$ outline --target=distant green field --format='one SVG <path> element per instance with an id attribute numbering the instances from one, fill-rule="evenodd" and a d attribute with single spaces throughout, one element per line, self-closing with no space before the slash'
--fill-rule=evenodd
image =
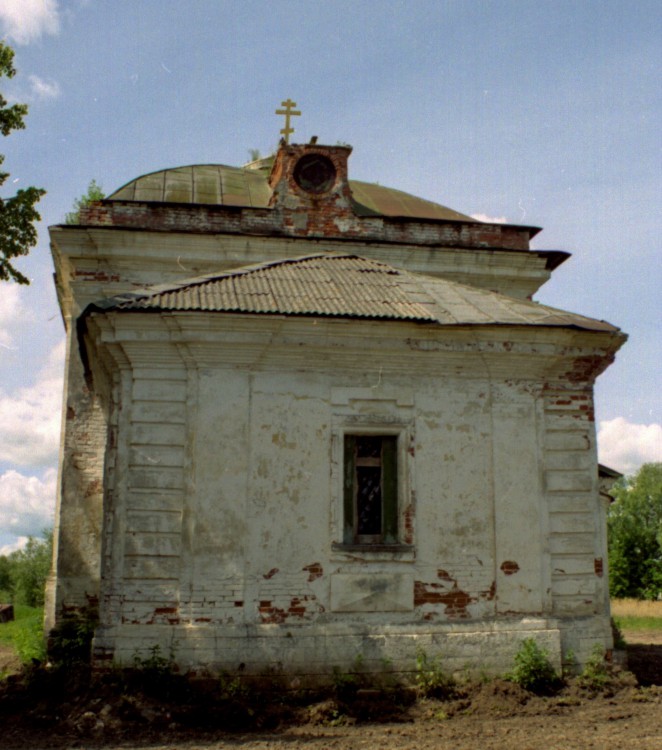
<path id="1" fill-rule="evenodd" d="M 615 616 L 614 619 L 616 623 L 621 630 L 658 630 L 662 632 L 662 618 L 651 616 Z"/>
<path id="2" fill-rule="evenodd" d="M 612 599 L 611 604 L 611 610 L 615 621 L 620 629 L 633 630 L 662 630 L 662 601 L 653 601 L 629 599 Z"/>

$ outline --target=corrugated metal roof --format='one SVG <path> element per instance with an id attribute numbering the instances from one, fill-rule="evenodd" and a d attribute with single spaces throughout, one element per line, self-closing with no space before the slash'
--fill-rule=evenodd
<path id="1" fill-rule="evenodd" d="M 268 207 L 271 191 L 268 182 L 268 172 L 251 168 L 240 168 L 221 165 L 193 165 L 157 171 L 137 177 L 108 196 L 108 200 L 165 202 L 236 206 L 263 208 Z M 356 213 L 361 216 L 377 215 L 442 220 L 456 220 L 476 222 L 473 218 L 440 205 L 395 189 L 350 179 L 349 183 L 355 205 Z"/>
<path id="2" fill-rule="evenodd" d="M 242 269 L 231 273 L 189 281 L 175 288 L 159 291 L 121 303 L 117 308 L 124 310 L 150 309 L 273 314 L 406 319 L 434 322 L 434 313 L 415 299 L 405 274 L 384 264 L 350 255 L 317 255 L 311 257 L 283 261 Z"/>
<path id="3" fill-rule="evenodd" d="M 333 253 L 286 260 L 240 269 L 234 272 L 188 280 L 174 287 L 154 289 L 143 294 L 126 295 L 95 305 L 96 309 L 116 309 L 126 311 L 198 311 L 407 320 L 445 325 L 509 325 L 573 327 L 585 330 L 614 332 L 620 330 L 610 324 L 529 301 L 518 299 L 444 279 L 413 274 L 375 261 L 348 254 Z"/>

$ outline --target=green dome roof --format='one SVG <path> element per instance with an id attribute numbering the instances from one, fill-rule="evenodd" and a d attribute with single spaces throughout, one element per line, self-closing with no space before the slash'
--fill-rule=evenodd
<path id="1" fill-rule="evenodd" d="M 253 167 L 233 167 L 222 165 L 192 165 L 158 171 L 140 176 L 129 182 L 108 196 L 108 200 L 199 204 L 266 208 L 272 193 L 268 183 L 268 174 L 265 170 Z M 356 214 L 364 216 L 376 215 L 441 220 L 477 221 L 471 217 L 440 205 L 395 189 L 364 182 L 350 180 L 349 184 L 355 204 Z"/>

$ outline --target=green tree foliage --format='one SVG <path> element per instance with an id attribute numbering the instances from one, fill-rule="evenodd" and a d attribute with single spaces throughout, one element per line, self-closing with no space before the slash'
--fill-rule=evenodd
<path id="1" fill-rule="evenodd" d="M 65 224 L 78 224 L 80 219 L 80 210 L 88 206 L 95 201 L 103 200 L 105 197 L 102 187 L 93 179 L 88 186 L 87 192 L 79 198 L 74 201 L 73 210 L 65 215 Z"/>
<path id="2" fill-rule="evenodd" d="M 610 571 L 610 594 L 616 598 L 630 597 L 640 599 L 656 599 L 662 592 L 662 462 L 643 465 L 635 476 L 619 481 L 614 490 L 615 501 L 611 505 L 608 518 L 609 561 Z"/>
<path id="3" fill-rule="evenodd" d="M 30 536 L 25 547 L 6 556 L 0 556 L 0 591 L 15 604 L 24 604 L 31 607 L 43 607 L 46 580 L 50 570 L 52 554 L 53 532 L 49 530 L 44 532 L 42 540 Z"/>
<path id="4" fill-rule="evenodd" d="M 17 270 L 12 264 L 12 259 L 27 254 L 30 247 L 36 245 L 37 237 L 35 223 L 41 218 L 34 206 L 46 192 L 33 186 L 17 191 L 15 196 L 8 198 L 0 198 L 0 280 L 13 280 L 21 284 L 29 284 L 29 279 Z M 26 104 L 15 104 L 7 107 L 8 101 L 0 93 L 0 133 L 7 137 L 12 131 L 25 128 L 24 118 L 29 110 Z M 16 72 L 13 65 L 14 51 L 0 40 L 0 79 L 4 76 L 11 78 Z M 9 173 L 0 170 L 0 188 L 9 177 Z M 0 167 L 4 161 L 4 155 L 0 154 Z"/>
<path id="5" fill-rule="evenodd" d="M 2 601 L 4 596 L 9 597 L 13 587 L 12 576 L 12 567 L 8 556 L 0 556 L 0 601 Z"/>

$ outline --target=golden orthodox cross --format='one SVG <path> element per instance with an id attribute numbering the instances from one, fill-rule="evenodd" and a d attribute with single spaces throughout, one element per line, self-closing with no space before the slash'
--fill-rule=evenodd
<path id="1" fill-rule="evenodd" d="M 285 115 L 285 127 L 279 131 L 284 137 L 286 143 L 289 143 L 289 135 L 294 132 L 294 128 L 290 128 L 290 118 L 293 116 L 300 116 L 302 112 L 291 108 L 296 107 L 296 102 L 294 102 L 289 98 L 285 101 L 281 102 L 281 105 L 286 109 L 278 109 L 274 112 L 278 115 Z"/>

